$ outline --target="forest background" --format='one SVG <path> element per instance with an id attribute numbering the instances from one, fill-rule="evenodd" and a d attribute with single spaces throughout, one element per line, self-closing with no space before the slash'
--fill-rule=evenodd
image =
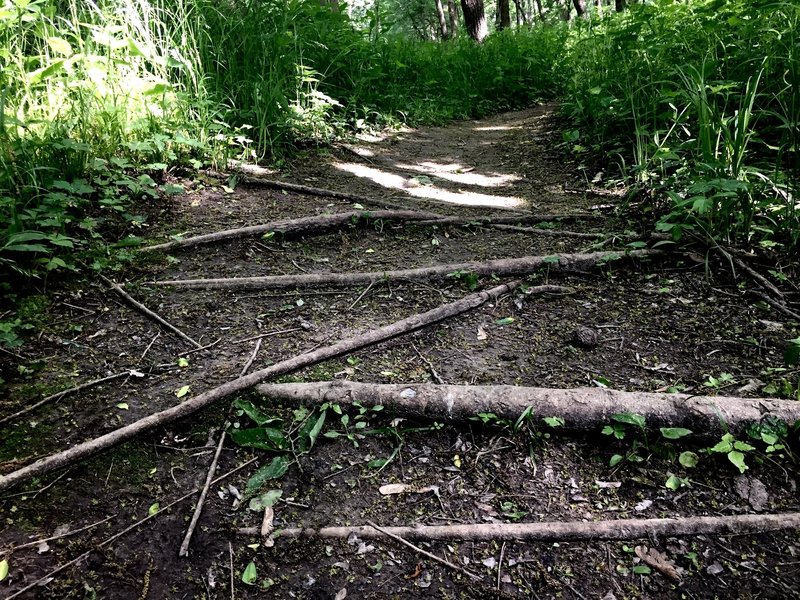
<path id="1" fill-rule="evenodd" d="M 7 298 L 18 279 L 43 278 L 87 264 L 99 270 L 129 261 L 148 224 L 138 207 L 182 190 L 179 177 L 207 167 L 225 167 L 231 159 L 279 164 L 285 155 L 372 128 L 473 118 L 546 100 L 559 100 L 564 120 L 564 148 L 584 162 L 605 162 L 612 179 L 626 181 L 657 228 L 679 240 L 687 234 L 795 254 L 800 244 L 797 184 L 800 169 L 800 4 L 773 0 L 659 0 L 633 3 L 574 0 L 406 0 L 182 0 L 3 0 L 0 11 L 0 283 Z M 0 321 L 0 335 L 7 346 L 16 344 L 15 321 Z"/>

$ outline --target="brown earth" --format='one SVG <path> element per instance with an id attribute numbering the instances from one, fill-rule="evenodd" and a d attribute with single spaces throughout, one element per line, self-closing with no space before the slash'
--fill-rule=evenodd
<path id="1" fill-rule="evenodd" d="M 222 474 L 254 457 L 257 463 L 213 486 L 187 559 L 177 557 L 194 501 L 186 501 L 99 550 L 102 541 L 203 482 L 219 430 L 229 418 L 241 430 L 250 426 L 247 417 L 223 402 L 185 420 L 0 497 L 0 550 L 11 568 L 0 590 L 6 597 L 89 549 L 89 558 L 22 596 L 32 598 L 343 598 L 428 598 L 782 598 L 798 595 L 800 539 L 797 532 L 592 543 L 423 543 L 419 546 L 481 574 L 478 584 L 391 541 L 277 540 L 273 548 L 233 534 L 235 527 L 260 525 L 262 515 L 234 502 L 258 467 L 268 464 L 274 454 L 226 443 L 217 473 Z M 125 305 L 101 284 L 86 281 L 47 291 L 31 319 L 37 329 L 18 356 L 2 355 L 6 391 L 0 405 L 6 416 L 52 392 L 129 369 L 132 376 L 68 396 L 3 426 L 0 473 L 175 404 L 177 390 L 190 385 L 190 395 L 237 377 L 256 345 L 243 339 L 262 333 L 284 332 L 264 339 L 251 370 L 469 294 L 465 278 L 442 283 L 392 282 L 361 289 L 325 289 L 254 292 L 176 290 L 147 285 L 157 279 L 376 270 L 582 250 L 592 242 L 476 227 L 380 224 L 298 239 L 243 240 L 146 258 L 116 276 L 135 297 L 204 344 L 219 340 L 210 350 L 190 354 L 182 367 L 177 357 L 192 348 Z M 767 455 L 762 444 L 746 455 L 749 470 L 743 475 L 723 457 L 701 452 L 718 441 L 686 438 L 670 444 L 632 431 L 622 442 L 601 434 L 578 438 L 558 434 L 535 419 L 519 431 L 484 414 L 467 426 L 393 421 L 392 415 L 368 412 L 344 425 L 331 409 L 324 432 L 311 453 L 298 454 L 284 477 L 270 486 L 283 492 L 275 508 L 277 526 L 363 525 L 367 519 L 386 525 L 585 520 L 798 511 L 796 462 L 789 451 Z M 800 376 L 783 365 L 784 341 L 798 336 L 800 325 L 748 299 L 750 282 L 732 279 L 730 269 L 712 258 L 676 254 L 656 263 L 609 263 L 591 274 L 540 273 L 529 280 L 571 286 L 576 293 L 556 298 L 515 295 L 418 333 L 295 373 L 293 380 L 351 379 L 370 382 L 500 383 L 552 387 L 607 385 L 618 389 L 761 395 L 773 390 L 796 394 Z M 566 157 L 552 106 L 541 106 L 480 121 L 366 137 L 327 152 L 300 157 L 279 174 L 286 181 L 360 194 L 452 215 L 592 213 L 602 218 L 541 222 L 538 227 L 613 234 L 639 230 L 644 225 L 625 216 L 623 194 L 574 193 L 608 183 L 607 177 Z M 207 176 L 192 182 L 154 218 L 147 236 L 153 240 L 353 208 L 352 203 L 287 193 L 244 183 L 226 192 L 229 182 Z M 633 547 L 641 544 L 661 550 L 683 573 L 679 585 L 657 572 L 644 573 Z M 251 394 L 243 396 L 296 432 L 303 416 Z M 379 486 L 395 482 L 435 487 L 436 492 L 383 496 Z M 111 519 L 77 535 L 12 552 L 14 546 L 90 525 L 113 515 Z M 598 331 L 596 347 L 575 345 L 572 333 L 581 325 Z M 699 468 L 685 470 L 675 458 L 683 450 L 698 452 Z M 609 466 L 611 455 L 636 449 L 641 461 Z M 243 584 L 242 573 L 251 561 L 258 572 L 254 585 Z M 686 479 L 677 492 L 664 486 L 670 473 Z M 382 469 L 373 461 L 392 457 Z M 497 285 L 485 277 L 479 287 Z"/>

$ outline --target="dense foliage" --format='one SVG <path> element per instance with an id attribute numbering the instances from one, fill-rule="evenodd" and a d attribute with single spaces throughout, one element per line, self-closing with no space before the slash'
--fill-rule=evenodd
<path id="1" fill-rule="evenodd" d="M 626 174 L 653 192 L 653 207 L 664 215 L 659 226 L 678 236 L 685 230 L 794 249 L 800 241 L 797 203 L 799 91 L 798 6 L 790 2 L 705 0 L 635 4 L 621 14 L 590 9 L 589 18 L 563 22 L 564 4 L 546 1 L 539 18 L 521 14 L 518 27 L 494 32 L 480 45 L 463 35 L 437 35 L 433 2 L 354 2 L 351 8 L 317 0 L 101 0 L 4 0 L 0 7 L 0 270 L 14 269 L 32 273 L 72 266 L 62 250 L 116 244 L 143 224 L 136 207 L 179 189 L 167 177 L 176 168 L 198 168 L 236 158 L 271 161 L 298 145 L 324 143 L 345 132 L 398 121 L 437 122 L 523 106 L 537 99 L 562 97 L 577 152 L 600 149 L 610 152 Z M 490 25 L 494 23 L 494 5 L 487 5 Z"/>

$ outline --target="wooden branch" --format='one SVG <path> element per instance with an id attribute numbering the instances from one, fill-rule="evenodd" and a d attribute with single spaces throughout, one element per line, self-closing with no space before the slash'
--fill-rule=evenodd
<path id="1" fill-rule="evenodd" d="M 118 284 L 101 275 L 100 276 L 110 287 L 114 291 L 119 295 L 130 305 L 141 313 L 162 326 L 193 346 L 198 349 L 204 348 L 203 346 L 157 314 L 149 309 L 144 305 L 136 300 L 131 296 Z"/>
<path id="2" fill-rule="evenodd" d="M 476 308 L 520 286 L 522 281 L 513 281 L 485 291 L 475 293 L 453 302 L 445 304 L 424 313 L 414 315 L 393 323 L 341 341 L 331 345 L 280 362 L 263 369 L 233 380 L 204 392 L 168 409 L 155 413 L 94 439 L 83 442 L 69 449 L 40 459 L 29 465 L 0 478 L 0 491 L 37 476 L 65 467 L 130 439 L 152 429 L 184 418 L 208 406 L 216 401 L 249 388 L 270 378 L 281 375 L 409 333 Z"/>
<path id="3" fill-rule="evenodd" d="M 402 416 L 440 420 L 465 421 L 482 412 L 491 412 L 504 419 L 514 421 L 529 407 L 536 418 L 556 416 L 565 418 L 565 429 L 588 431 L 609 423 L 612 415 L 627 412 L 643 415 L 650 427 L 681 427 L 693 430 L 698 435 L 718 435 L 728 429 L 739 431 L 750 423 L 759 422 L 766 417 L 774 417 L 791 424 L 800 419 L 800 402 L 789 400 L 753 399 L 619 391 L 601 388 L 553 389 L 501 385 L 487 386 L 471 386 L 420 384 L 374 384 L 344 381 L 314 383 L 266 384 L 256 387 L 259 393 L 272 399 L 316 406 L 326 401 L 346 406 L 357 400 L 364 406 L 380 405 Z"/>
<path id="4" fill-rule="evenodd" d="M 427 212 L 407 210 L 379 210 L 377 211 L 352 211 L 277 221 L 269 223 L 219 231 L 141 248 L 140 252 L 159 251 L 167 251 L 179 248 L 186 248 L 223 241 L 252 237 L 272 232 L 283 234 L 284 236 L 325 232 L 345 226 L 366 224 L 371 221 L 384 220 L 410 221 L 415 220 L 436 219 L 438 215 Z"/>
<path id="5" fill-rule="evenodd" d="M 643 258 L 660 256 L 664 252 L 656 250 L 633 250 L 624 252 L 599 252 L 587 254 L 560 254 L 549 256 L 533 256 L 477 262 L 457 263 L 403 270 L 350 273 L 313 273 L 293 275 L 155 281 L 154 285 L 179 287 L 195 289 L 262 289 L 292 287 L 341 286 L 364 285 L 385 280 L 415 280 L 445 278 L 454 273 L 463 271 L 483 275 L 519 275 L 530 274 L 541 268 L 545 268 L 555 271 L 586 271 L 600 263 L 620 258 Z"/>
<path id="6" fill-rule="evenodd" d="M 491 523 L 433 526 L 384 527 L 385 531 L 408 540 L 435 541 L 509 541 L 514 540 L 529 541 L 560 541 L 629 540 L 647 538 L 652 535 L 667 537 L 699 535 L 730 535 L 757 534 L 774 531 L 800 528 L 800 512 L 780 514 L 738 515 L 716 517 L 690 517 L 647 519 L 624 519 L 587 522 Z M 272 534 L 273 538 L 346 538 L 354 534 L 361 538 L 380 538 L 386 534 L 368 525 L 364 526 L 278 529 Z M 259 526 L 235 530 L 238 535 L 253 536 L 261 535 Z"/>
<path id="7" fill-rule="evenodd" d="M 192 517 L 191 521 L 184 538 L 179 551 L 179 557 L 187 557 L 189 553 L 189 546 L 192 536 L 200 517 L 208 492 L 209 491 L 223 446 L 226 435 L 225 429 L 222 430 L 215 454 L 208 470 L 206 479 Z"/>
<path id="8" fill-rule="evenodd" d="M 583 239 L 603 239 L 609 235 L 605 233 L 592 233 L 578 232 L 554 229 L 547 229 L 490 223 L 489 226 L 495 229 L 507 231 L 532 234 L 549 237 L 563 237 Z"/>
<path id="9" fill-rule="evenodd" d="M 309 186 L 268 179 L 259 173 L 260 169 L 241 163 L 229 165 L 238 170 L 236 177 L 247 183 L 273 189 L 289 191 L 301 194 L 332 198 L 366 205 L 377 206 L 402 210 L 409 209 L 407 205 L 370 197 Z M 210 173 L 222 177 L 228 177 L 224 173 Z"/>

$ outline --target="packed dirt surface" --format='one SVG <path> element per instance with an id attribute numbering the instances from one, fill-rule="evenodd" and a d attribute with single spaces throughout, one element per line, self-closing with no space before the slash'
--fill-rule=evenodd
<path id="1" fill-rule="evenodd" d="M 641 541 L 415 541 L 416 547 L 451 562 L 450 568 L 392 539 L 263 539 L 237 530 L 262 526 L 263 504 L 274 501 L 274 527 L 440 525 L 736 515 L 798 511 L 797 462 L 788 447 L 766 454 L 764 444 L 751 439 L 743 475 L 721 452 L 704 452 L 722 440 L 697 433 L 674 441 L 629 425 L 623 435 L 570 435 L 535 414 L 515 425 L 483 412 L 468 423 L 414 421 L 366 408 L 345 414 L 330 406 L 323 425 L 316 411 L 270 400 L 250 390 L 87 460 L 1 493 L 0 557 L 10 565 L 0 596 L 31 598 L 217 599 L 240 598 L 782 598 L 800 596 L 800 535 L 794 530 L 745 535 L 652 536 Z M 626 215 L 625 195 L 608 184 L 608 175 L 571 157 L 550 104 L 477 121 L 362 137 L 322 153 L 309 151 L 270 178 L 374 198 L 375 205 L 273 189 L 244 178 L 203 175 L 151 216 L 146 235 L 154 243 L 236 227 L 391 204 L 476 220 L 467 225 L 382 221 L 297 237 L 260 236 L 163 253 L 142 254 L 125 269 L 110 275 L 133 296 L 207 349 L 199 350 L 130 307 L 101 280 L 72 283 L 32 297 L 23 306 L 35 330 L 18 353 L 3 355 L 2 419 L 54 393 L 109 375 L 119 377 L 63 396 L 1 424 L 0 474 L 147 416 L 241 375 L 511 280 L 458 273 L 438 281 L 382 281 L 371 285 L 257 290 L 205 290 L 155 285 L 162 280 L 339 272 L 381 271 L 534 255 L 653 246 L 647 224 Z M 649 260 L 611 260 L 584 274 L 541 269 L 525 283 L 564 286 L 565 294 L 527 295 L 524 289 L 414 333 L 286 375 L 280 381 L 349 380 L 378 383 L 504 384 L 545 387 L 607 386 L 614 389 L 755 397 L 797 395 L 800 375 L 783 364 L 785 340 L 800 336 L 800 325 L 747 293 L 755 283 L 732 275 L 730 265 L 716 256 L 674 252 Z M 177 556 L 198 497 L 223 428 L 229 425 L 215 475 L 245 466 L 211 487 L 186 557 Z M 288 446 L 276 452 L 246 436 L 257 425 L 282 431 Z M 248 493 L 248 479 L 280 455 L 289 469 Z M 527 231 L 480 226 L 479 218 L 515 216 Z M 646 549 L 658 550 L 677 577 L 640 559 Z M 318 422 L 313 449 L 295 445 Z M 693 451 L 700 464 L 688 469 L 676 457 Z M 151 514 L 152 518 L 109 542 L 108 539 Z M 401 493 L 386 493 L 386 484 L 407 484 Z"/>

